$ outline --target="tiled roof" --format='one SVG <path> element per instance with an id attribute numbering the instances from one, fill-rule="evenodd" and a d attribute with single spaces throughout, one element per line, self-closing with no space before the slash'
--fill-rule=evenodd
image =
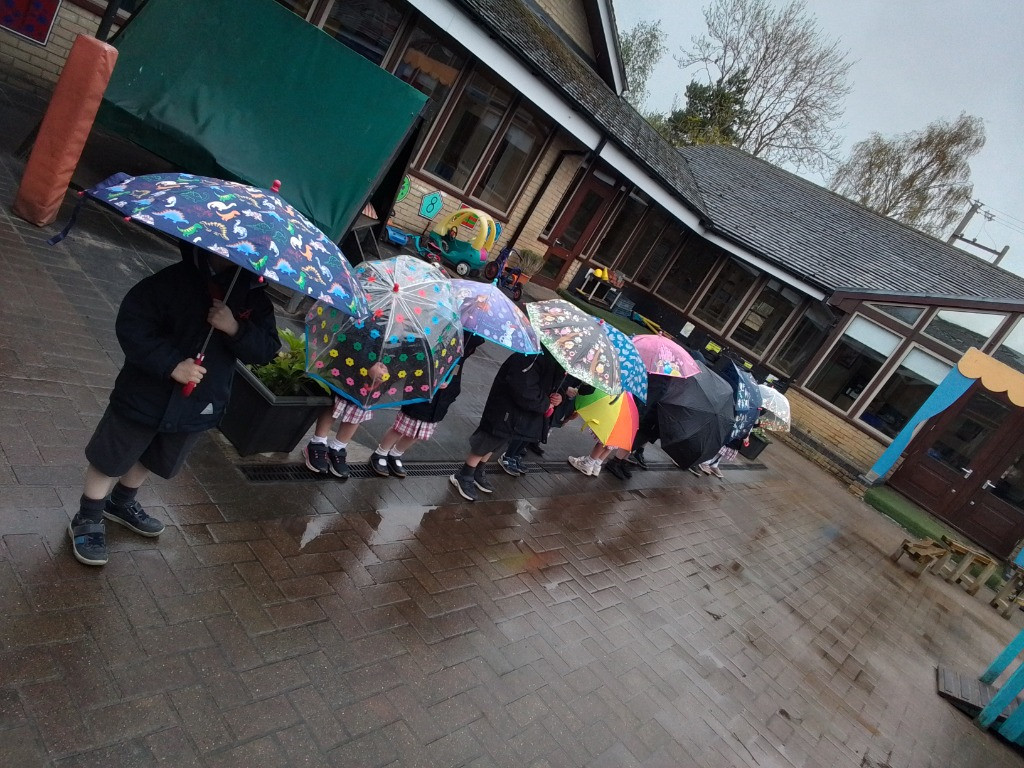
<path id="1" fill-rule="evenodd" d="M 1014 301 L 1024 300 L 1024 279 L 952 246 L 863 207 L 816 184 L 729 146 L 694 146 L 681 149 L 698 184 L 707 211 L 717 231 L 781 267 L 828 290 L 858 290 L 917 296 L 951 296 Z"/>
<path id="2" fill-rule="evenodd" d="M 611 140 L 633 155 L 667 184 L 688 207 L 698 213 L 704 213 L 700 194 L 686 163 L 631 105 L 612 91 L 603 80 L 520 0 L 455 0 L 511 52 L 530 66 L 580 108 L 580 112 L 601 127 Z"/>

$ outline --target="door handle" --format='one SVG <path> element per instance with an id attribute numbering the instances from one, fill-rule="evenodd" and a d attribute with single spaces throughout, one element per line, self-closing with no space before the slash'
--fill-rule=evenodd
<path id="1" fill-rule="evenodd" d="M 961 468 L 961 470 L 960 470 L 965 478 L 970 478 L 973 473 L 974 469 L 965 468 Z"/>
<path id="2" fill-rule="evenodd" d="M 993 483 L 989 480 L 985 480 L 982 486 L 981 485 L 982 490 L 987 490 L 991 489 L 995 487 L 995 484 Z"/>

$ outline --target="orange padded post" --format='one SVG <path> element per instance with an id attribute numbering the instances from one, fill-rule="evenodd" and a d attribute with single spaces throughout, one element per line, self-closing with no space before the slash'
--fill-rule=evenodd
<path id="1" fill-rule="evenodd" d="M 38 226 L 46 226 L 54 221 L 78 163 L 118 56 L 115 48 L 92 37 L 81 35 L 75 41 L 53 93 L 20 184 L 13 208 L 15 214 Z"/>

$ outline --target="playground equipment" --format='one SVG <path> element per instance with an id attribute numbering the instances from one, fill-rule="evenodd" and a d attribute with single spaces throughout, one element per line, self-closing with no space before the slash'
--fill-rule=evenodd
<path id="1" fill-rule="evenodd" d="M 477 209 L 463 208 L 440 220 L 429 235 L 425 247 L 438 249 L 441 260 L 451 264 L 459 276 L 475 275 L 487 263 L 487 254 L 500 233 L 500 225 L 486 213 Z M 472 234 L 471 240 L 467 241 L 458 239 L 460 229 L 468 229 Z"/>
<path id="2" fill-rule="evenodd" d="M 506 264 L 512 255 L 519 256 L 518 252 L 507 246 L 500 251 L 497 261 L 487 263 L 483 272 L 484 277 L 489 280 L 495 280 L 500 287 L 510 290 L 512 299 L 518 302 L 522 296 L 522 286 L 519 282 L 523 271 L 518 267 L 511 267 Z"/>

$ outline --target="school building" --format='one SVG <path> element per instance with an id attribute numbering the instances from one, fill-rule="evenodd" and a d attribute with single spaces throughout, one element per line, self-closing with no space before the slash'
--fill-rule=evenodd
<path id="1" fill-rule="evenodd" d="M 967 350 L 972 347 L 1024 372 L 1024 280 L 959 249 L 883 217 L 802 178 L 729 147 L 701 146 L 677 150 L 664 141 L 621 96 L 627 88 L 611 0 L 276 0 L 301 18 L 428 96 L 426 123 L 408 169 L 410 191 L 395 207 L 395 225 L 416 233 L 432 226 L 418 211 L 424 195 L 441 192 L 445 214 L 467 205 L 484 210 L 503 225 L 498 245 L 538 251 L 546 258 L 534 281 L 549 287 L 592 294 L 620 310 L 629 307 L 692 343 L 748 362 L 760 379 L 777 379 L 792 403 L 794 428 L 786 439 L 841 477 L 863 475 Z M 56 5 L 46 42 L 0 28 L 0 76 L 45 86 L 54 81 L 75 33 L 93 33 L 106 4 L 82 0 L 66 0 Z M 981 438 L 1000 411 L 987 402 L 959 424 L 960 447 L 947 455 L 957 471 L 968 471 L 973 451 L 995 450 Z M 596 284 L 591 271 L 610 267 L 618 285 Z M 1008 472 L 1024 453 L 1023 446 L 995 462 Z M 987 400 L 1016 409 L 1002 394 L 987 393 Z M 1024 502 L 1012 502 L 1023 521 Z"/>

